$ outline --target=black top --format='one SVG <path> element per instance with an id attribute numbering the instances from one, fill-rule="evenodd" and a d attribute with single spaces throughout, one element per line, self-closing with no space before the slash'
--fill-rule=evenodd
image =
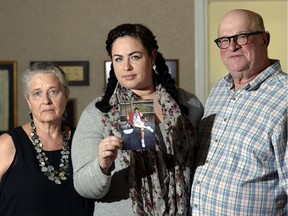
<path id="1" fill-rule="evenodd" d="M 92 216 L 94 209 L 94 201 L 81 197 L 74 188 L 73 183 L 73 171 L 70 152 L 70 173 L 67 180 L 58 185 L 48 179 L 40 169 L 38 159 L 36 159 L 36 152 L 32 143 L 22 127 L 17 127 L 9 132 L 14 142 L 16 150 L 16 154 L 12 164 L 3 177 L 0 187 L 0 216 L 82 216 Z M 49 159 L 49 163 L 58 169 L 61 156 L 61 150 L 57 150 L 53 151 L 45 151 L 45 152 Z M 75 130 L 73 128 L 72 135 L 69 140 L 70 148 L 73 134 Z"/>

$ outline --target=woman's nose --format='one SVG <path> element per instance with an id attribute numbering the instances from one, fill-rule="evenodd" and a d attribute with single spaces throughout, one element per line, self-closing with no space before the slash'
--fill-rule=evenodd
<path id="1" fill-rule="evenodd" d="M 43 104 L 48 105 L 46 104 L 51 104 L 51 100 L 48 93 L 44 94 L 43 93 L 43 97 L 42 101 L 43 99 Z"/>
<path id="2" fill-rule="evenodd" d="M 124 70 L 126 71 L 130 71 L 132 69 L 132 65 L 131 65 L 129 60 L 128 60 L 124 62 Z"/>

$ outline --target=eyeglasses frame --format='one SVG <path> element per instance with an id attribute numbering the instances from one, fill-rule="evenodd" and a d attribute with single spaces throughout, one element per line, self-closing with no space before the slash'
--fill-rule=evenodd
<path id="1" fill-rule="evenodd" d="M 245 45 L 249 42 L 248 41 L 249 36 L 254 35 L 262 34 L 266 32 L 260 31 L 256 31 L 254 32 L 246 33 L 242 33 L 231 36 L 225 37 L 221 37 L 214 40 L 214 41 L 219 48 L 222 49 L 226 49 L 230 46 L 231 40 L 232 38 L 234 42 L 234 43 L 240 46 Z M 221 39 L 224 39 L 225 38 L 229 40 L 229 43 L 227 47 L 223 48 L 220 47 L 218 43 L 218 41 L 219 43 Z M 239 36 L 243 36 L 244 34 L 247 38 L 247 40 L 245 44 L 241 44 L 241 45 L 237 43 L 237 40 Z"/>

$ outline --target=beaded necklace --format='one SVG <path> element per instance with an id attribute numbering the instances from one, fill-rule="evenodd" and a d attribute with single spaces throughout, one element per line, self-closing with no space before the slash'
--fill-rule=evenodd
<path id="1" fill-rule="evenodd" d="M 31 134 L 32 145 L 33 144 L 37 154 L 36 158 L 38 159 L 41 170 L 48 179 L 55 182 L 57 184 L 61 184 L 61 181 L 66 181 L 69 174 L 69 159 L 70 149 L 68 143 L 68 137 L 63 127 L 63 130 L 62 128 L 63 143 L 63 147 L 61 153 L 61 157 L 59 166 L 59 170 L 55 170 L 53 166 L 49 164 L 48 158 L 43 150 L 43 145 L 39 139 L 39 137 L 36 132 L 36 128 L 33 119 L 31 122 L 32 131 Z"/>

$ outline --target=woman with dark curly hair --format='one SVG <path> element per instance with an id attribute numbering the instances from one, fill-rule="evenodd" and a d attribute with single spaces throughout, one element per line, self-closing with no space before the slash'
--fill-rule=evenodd
<path id="1" fill-rule="evenodd" d="M 106 43 L 106 48 L 112 61 L 111 69 L 106 90 L 103 95 L 90 103 L 83 112 L 80 119 L 74 136 L 72 148 L 72 158 L 74 170 L 74 182 L 76 190 L 84 197 L 96 199 L 95 215 L 187 215 L 189 208 L 189 204 L 191 180 L 191 169 L 195 144 L 195 131 L 203 112 L 202 104 L 195 96 L 181 89 L 177 89 L 162 55 L 158 50 L 157 42 L 152 32 L 146 27 L 140 24 L 122 24 L 110 31 Z M 124 101 L 135 101 L 149 99 L 154 101 L 156 150 L 122 150 L 123 145 L 121 137 L 119 122 L 120 116 L 120 103 Z"/>

